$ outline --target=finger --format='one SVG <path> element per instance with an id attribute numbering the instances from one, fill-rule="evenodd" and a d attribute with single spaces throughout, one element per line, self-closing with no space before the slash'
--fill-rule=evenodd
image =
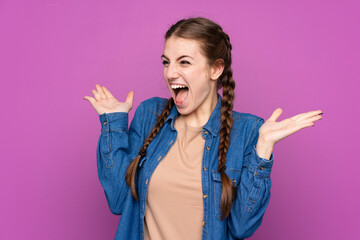
<path id="1" fill-rule="evenodd" d="M 307 113 L 306 113 L 297 119 L 298 120 L 302 120 L 310 118 L 316 116 L 320 116 L 319 114 L 323 112 L 320 110 L 316 110 L 318 111 L 311 111 Z"/>
<path id="2" fill-rule="evenodd" d="M 97 91 L 93 89 L 91 92 L 92 92 L 96 100 L 98 101 L 102 100 L 101 96 L 100 95 Z"/>
<path id="3" fill-rule="evenodd" d="M 307 118 L 310 117 L 317 115 L 318 115 L 323 112 L 321 110 L 317 110 L 315 111 L 311 111 L 304 113 L 299 114 L 292 117 L 293 120 L 295 120 L 299 121 Z"/>
<path id="4" fill-rule="evenodd" d="M 102 88 L 101 88 L 99 84 L 96 84 L 96 86 L 97 90 L 100 95 L 102 99 L 106 99 L 106 96 Z"/>
<path id="5" fill-rule="evenodd" d="M 321 119 L 322 119 L 321 115 L 315 115 L 315 116 L 307 118 L 302 120 L 301 123 L 308 123 L 317 121 Z"/>
<path id="6" fill-rule="evenodd" d="M 102 88 L 107 98 L 112 98 L 113 96 L 108 89 L 104 86 L 102 86 Z"/>
<path id="7" fill-rule="evenodd" d="M 97 101 L 95 99 L 89 96 L 86 96 L 85 95 L 84 100 L 88 100 L 91 104 L 93 104 Z"/>
<path id="8" fill-rule="evenodd" d="M 268 120 L 272 121 L 276 121 L 280 116 L 282 114 L 282 110 L 281 108 L 277 108 L 272 114 Z"/>
<path id="9" fill-rule="evenodd" d="M 134 96 L 134 91 L 130 91 L 127 96 L 126 100 L 126 104 L 127 102 L 131 107 L 132 108 Z"/>

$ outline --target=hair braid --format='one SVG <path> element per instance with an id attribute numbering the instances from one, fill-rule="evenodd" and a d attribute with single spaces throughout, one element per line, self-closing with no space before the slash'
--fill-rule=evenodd
<path id="1" fill-rule="evenodd" d="M 126 174 L 125 179 L 127 183 L 131 188 L 131 190 L 133 197 L 137 200 L 138 200 L 138 196 L 136 192 L 135 181 L 135 177 L 140 158 L 146 155 L 146 151 L 148 146 L 158 133 L 163 125 L 170 112 L 170 111 L 174 105 L 174 101 L 173 98 L 168 99 L 168 100 L 166 105 L 160 116 L 158 118 L 154 128 L 152 130 L 148 136 L 145 140 L 144 143 L 139 152 L 139 154 L 130 164 L 127 170 Z"/>
<path id="2" fill-rule="evenodd" d="M 234 90 L 235 88 L 235 82 L 233 78 L 233 73 L 231 67 L 231 52 L 232 46 L 231 46 L 229 38 L 227 34 L 223 32 L 226 48 L 227 46 L 227 55 L 224 60 L 225 64 L 225 68 L 221 77 L 219 78 L 218 85 L 223 87 L 223 98 L 221 104 L 221 126 L 219 134 L 220 135 L 219 154 L 219 158 L 218 171 L 220 172 L 222 183 L 221 206 L 221 219 L 222 219 L 228 216 L 230 212 L 232 202 L 235 196 L 235 189 L 230 179 L 225 172 L 226 155 L 230 144 L 230 134 L 233 123 L 232 115 L 233 103 L 235 96 Z"/>

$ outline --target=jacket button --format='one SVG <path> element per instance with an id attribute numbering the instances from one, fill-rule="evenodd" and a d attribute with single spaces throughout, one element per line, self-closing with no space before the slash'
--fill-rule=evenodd
<path id="1" fill-rule="evenodd" d="M 205 167 L 203 167 L 203 170 L 206 171 L 208 169 Z"/>
<path id="2" fill-rule="evenodd" d="M 206 223 L 204 222 L 206 221 L 203 221 L 203 225 L 204 227 Z"/>
<path id="3" fill-rule="evenodd" d="M 107 121 L 104 121 L 104 125 L 107 125 Z"/>
<path id="4" fill-rule="evenodd" d="M 208 131 L 204 131 L 204 134 L 207 135 L 208 133 Z"/>
<path id="5" fill-rule="evenodd" d="M 211 148 L 208 146 L 207 145 L 206 150 L 209 150 Z"/>
<path id="6" fill-rule="evenodd" d="M 205 195 L 204 193 L 203 198 L 206 199 L 207 197 L 206 193 Z"/>
<path id="7" fill-rule="evenodd" d="M 267 168 L 263 167 L 260 167 L 261 170 L 265 170 Z"/>
<path id="8" fill-rule="evenodd" d="M 236 183 L 236 179 L 233 179 L 233 183 Z"/>

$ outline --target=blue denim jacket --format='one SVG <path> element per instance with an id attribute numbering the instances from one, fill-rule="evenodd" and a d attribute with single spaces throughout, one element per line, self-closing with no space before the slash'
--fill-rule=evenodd
<path id="1" fill-rule="evenodd" d="M 202 239 L 210 240 L 241 239 L 249 237 L 257 230 L 261 223 L 265 211 L 269 203 L 271 183 L 270 175 L 273 162 L 273 153 L 269 160 L 258 157 L 255 147 L 259 136 L 258 130 L 264 122 L 262 118 L 249 113 L 242 113 L 233 111 L 233 125 L 230 136 L 230 144 L 227 155 L 226 168 L 225 172 L 237 187 L 237 194 L 231 208 L 230 214 L 225 220 L 220 220 L 221 177 L 218 171 L 218 155 L 220 120 L 221 97 L 218 93 L 218 102 L 208 121 L 203 128 L 202 135 L 205 141 L 202 163 L 202 188 L 204 196 L 203 201 L 204 209 Z M 146 197 L 149 183 L 154 170 L 167 153 L 177 138 L 177 132 L 174 126 L 174 122 L 179 113 L 174 105 L 162 128 L 148 147 L 146 156 L 140 159 L 136 181 L 139 201 L 134 200 L 130 189 L 125 180 L 125 173 L 131 161 L 137 156 L 144 141 L 154 126 L 166 103 L 167 99 L 158 97 L 153 97 L 142 102 L 137 108 L 132 121 L 128 130 L 128 113 L 120 112 L 99 114 L 101 125 L 101 134 L 99 138 L 97 149 L 97 163 L 99 180 L 104 190 L 109 207 L 113 214 L 121 214 L 120 220 L 115 239 L 122 240 L 144 239 L 144 217 L 146 205 Z"/>

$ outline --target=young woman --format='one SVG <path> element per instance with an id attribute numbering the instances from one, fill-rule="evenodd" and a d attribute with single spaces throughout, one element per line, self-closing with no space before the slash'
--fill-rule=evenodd
<path id="1" fill-rule="evenodd" d="M 98 174 L 112 214 L 122 214 L 115 239 L 162 239 L 166 240 L 181 239 L 242 239 L 251 236 L 260 225 L 270 199 L 271 180 L 270 175 L 274 157 L 272 151 L 276 142 L 306 127 L 313 126 L 315 121 L 321 119 L 322 110 L 306 112 L 276 123 L 283 110 L 278 107 L 267 121 L 253 114 L 233 111 L 234 92 L 235 84 L 232 74 L 231 44 L 228 36 L 219 25 L 205 18 L 191 18 L 181 20 L 175 24 L 166 32 L 164 50 L 161 57 L 164 65 L 164 77 L 171 95 L 169 99 L 153 97 L 140 103 L 128 130 L 128 113 L 132 108 L 134 92 L 130 91 L 125 102 L 118 102 L 105 86 L 96 85 L 96 90 L 92 90 L 94 97 L 84 96 L 98 112 L 102 128 L 97 150 Z M 217 93 L 222 87 L 222 97 Z"/>

